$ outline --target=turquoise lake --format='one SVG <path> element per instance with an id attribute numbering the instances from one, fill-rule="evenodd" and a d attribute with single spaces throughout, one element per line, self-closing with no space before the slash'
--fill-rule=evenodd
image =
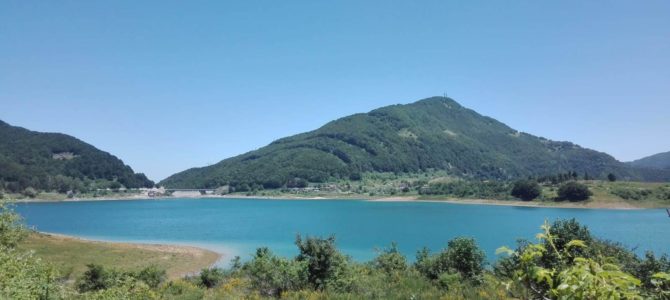
<path id="1" fill-rule="evenodd" d="M 318 200 L 210 199 L 178 199 L 33 203 L 18 203 L 15 208 L 25 219 L 28 225 L 40 231 L 70 235 L 97 240 L 195 245 L 227 254 L 226 261 L 236 254 L 247 260 L 256 247 L 265 246 L 284 256 L 294 256 L 297 251 L 293 243 L 297 234 L 326 236 L 335 234 L 339 249 L 361 262 L 376 256 L 375 249 L 397 242 L 400 250 L 412 261 L 417 250 L 425 246 L 435 251 L 446 246 L 447 241 L 457 236 L 473 236 L 486 253 L 490 261 L 495 259 L 495 250 L 502 245 L 514 246 L 518 238 L 533 239 L 544 220 L 574 218 L 587 225 L 597 237 L 621 242 L 641 254 L 648 250 L 663 253 L 670 253 L 670 220 L 664 209 L 636 210 L 608 210 L 539 208 L 481 205 L 468 205 L 430 202 L 381 202 L 350 200 Z"/>

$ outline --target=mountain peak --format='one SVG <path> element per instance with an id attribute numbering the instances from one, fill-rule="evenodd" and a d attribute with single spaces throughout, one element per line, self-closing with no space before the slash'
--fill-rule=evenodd
<path id="1" fill-rule="evenodd" d="M 320 182 L 342 179 L 359 179 L 362 173 L 371 172 L 419 173 L 434 170 L 442 170 L 455 177 L 483 179 L 507 179 L 572 171 L 580 173 L 588 172 L 591 176 L 602 177 L 614 172 L 619 178 L 639 178 L 640 174 L 605 153 L 579 147 L 572 144 L 555 142 L 519 132 L 492 118 L 483 116 L 448 97 L 430 97 L 409 104 L 388 106 L 332 121 L 316 130 L 280 139 L 265 147 L 228 159 L 207 167 L 191 169 L 172 175 L 160 183 L 166 187 L 185 188 L 212 188 L 225 185 L 244 190 L 252 186 L 271 188 L 287 186 L 297 178 L 303 181 Z"/>
<path id="2" fill-rule="evenodd" d="M 432 96 L 434 97 L 425 98 L 414 102 L 414 104 L 441 104 L 454 105 L 458 105 L 460 108 L 460 104 L 452 98 L 443 96 Z"/>

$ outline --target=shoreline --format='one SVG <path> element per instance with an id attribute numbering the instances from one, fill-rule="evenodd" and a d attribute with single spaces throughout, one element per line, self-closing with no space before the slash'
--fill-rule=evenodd
<path id="1" fill-rule="evenodd" d="M 540 208 L 580 209 L 609 210 L 632 210 L 655 209 L 662 209 L 660 208 L 654 208 L 638 207 L 627 205 L 626 206 L 616 205 L 609 206 L 604 203 L 593 203 L 589 202 L 583 203 L 561 202 L 554 205 L 548 205 L 542 202 L 510 200 L 480 199 L 446 199 L 442 200 L 432 199 L 414 199 L 392 198 L 368 199 L 367 201 L 375 202 L 419 202 L 440 203 L 444 203 L 466 205 L 478 205 L 501 206 L 519 207 Z"/>
<path id="2" fill-rule="evenodd" d="M 210 263 L 208 267 L 214 267 L 225 258 L 231 256 L 227 253 L 224 253 L 203 247 L 181 244 L 170 244 L 143 242 L 130 242 L 114 241 L 93 239 L 59 233 L 31 230 L 32 233 L 43 236 L 60 240 L 72 241 L 76 241 L 93 244 L 110 245 L 135 249 L 153 251 L 168 254 L 186 254 L 194 257 L 215 256 L 215 259 Z M 184 275 L 190 275 L 199 271 L 199 269 L 183 274 Z"/>
<path id="3" fill-rule="evenodd" d="M 323 200 L 352 201 L 387 202 L 416 202 L 443 203 L 467 205 L 484 205 L 541 208 L 582 209 L 632 210 L 653 209 L 660 209 L 664 207 L 647 207 L 637 206 L 624 202 L 617 202 L 611 203 L 588 200 L 584 202 L 554 202 L 532 201 L 510 200 L 455 198 L 435 199 L 421 199 L 417 196 L 383 197 L 368 197 L 360 195 L 355 197 L 299 196 L 280 195 L 272 196 L 266 196 L 256 195 L 252 196 L 242 195 L 206 195 L 179 197 L 166 196 L 158 197 L 150 197 L 142 195 L 132 195 L 128 196 L 107 197 L 91 198 L 51 199 L 23 199 L 9 200 L 18 203 L 73 202 L 116 201 L 148 200 L 152 200 L 156 201 L 178 199 L 222 199 L 275 200 L 279 201 L 286 200 L 316 201 Z"/>

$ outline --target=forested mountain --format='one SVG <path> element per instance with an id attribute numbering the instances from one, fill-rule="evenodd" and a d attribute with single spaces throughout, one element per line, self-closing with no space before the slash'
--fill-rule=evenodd
<path id="1" fill-rule="evenodd" d="M 635 170 L 604 153 L 584 148 L 568 142 L 557 142 L 517 131 L 496 120 L 461 106 L 451 98 L 433 97 L 410 104 L 383 107 L 364 114 L 356 114 L 333 121 L 314 131 L 280 139 L 267 146 L 207 167 L 189 169 L 171 176 L 160 183 L 168 187 L 209 188 L 227 185 L 243 190 L 250 186 L 261 185 L 265 188 L 274 188 L 294 185 L 303 181 L 322 182 L 338 178 L 359 179 L 364 172 L 391 172 L 418 173 L 430 170 L 445 170 L 454 176 L 477 179 L 509 179 L 534 175 L 543 175 L 571 171 L 602 178 L 612 172 L 620 178 L 646 179 L 644 172 Z"/>
<path id="2" fill-rule="evenodd" d="M 40 190 L 51 190 L 63 192 L 70 190 L 83 190 L 98 187 L 118 187 L 122 185 L 129 188 L 148 187 L 154 184 L 143 174 L 137 174 L 128 166 L 116 157 L 93 146 L 68 135 L 57 133 L 44 133 L 32 131 L 19 127 L 12 126 L 0 120 L 0 189 L 12 192 L 20 192 L 29 187 Z"/>
<path id="3" fill-rule="evenodd" d="M 660 153 L 643 158 L 630 162 L 628 164 L 635 167 L 644 168 L 664 170 L 670 170 L 670 152 L 663 152 L 665 153 Z"/>

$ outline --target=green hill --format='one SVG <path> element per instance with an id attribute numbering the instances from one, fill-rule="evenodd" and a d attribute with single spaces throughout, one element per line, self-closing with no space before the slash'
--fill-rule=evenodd
<path id="1" fill-rule="evenodd" d="M 364 172 L 391 172 L 418 173 L 434 170 L 443 170 L 454 176 L 477 179 L 496 179 L 503 180 L 534 175 L 546 175 L 569 171 L 588 172 L 590 176 L 603 178 L 609 173 L 615 173 L 618 178 L 641 179 L 646 176 L 604 153 L 586 149 L 568 142 L 557 142 L 517 131 L 496 120 L 461 106 L 451 98 L 433 97 L 410 104 L 383 107 L 364 114 L 356 114 L 333 121 L 316 130 L 277 140 L 266 147 L 224 160 L 211 166 L 190 169 L 173 175 L 159 183 L 167 187 L 190 188 L 210 188 L 228 185 L 244 190 L 248 186 L 261 185 L 265 188 L 300 185 L 306 182 L 322 182 L 340 178 L 359 179 Z"/>
<path id="2" fill-rule="evenodd" d="M 628 164 L 635 167 L 662 170 L 670 170 L 670 152 L 663 152 L 665 153 L 660 153 L 643 158 L 630 162 Z"/>
<path id="3" fill-rule="evenodd" d="M 124 186 L 128 188 L 148 187 L 154 184 L 143 174 L 137 174 L 119 159 L 108 153 L 68 135 L 57 133 L 44 133 L 32 131 L 19 127 L 12 126 L 0 120 L 0 188 L 10 192 L 20 192 L 29 187 L 39 190 L 56 191 L 64 192 L 70 190 L 82 191 L 87 189 Z"/>

